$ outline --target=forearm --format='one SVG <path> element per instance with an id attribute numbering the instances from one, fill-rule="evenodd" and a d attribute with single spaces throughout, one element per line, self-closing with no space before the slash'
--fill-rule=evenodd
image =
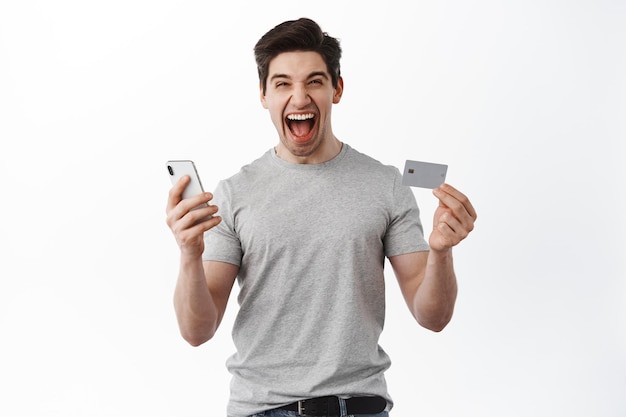
<path id="1" fill-rule="evenodd" d="M 441 331 L 448 324 L 452 317 L 456 300 L 457 292 L 457 283 L 453 265 L 452 253 L 452 249 L 440 251 L 432 250 L 429 252 L 423 280 L 419 286 L 415 295 L 413 312 L 420 325 L 434 331 Z"/>
<path id="2" fill-rule="evenodd" d="M 206 280 L 201 258 L 197 257 L 191 258 L 181 255 L 180 264 L 180 270 L 174 294 L 174 304 L 179 327 L 183 338 L 192 345 L 197 346 L 212 338 L 217 328 L 219 320 L 218 310 L 210 293 Z"/>

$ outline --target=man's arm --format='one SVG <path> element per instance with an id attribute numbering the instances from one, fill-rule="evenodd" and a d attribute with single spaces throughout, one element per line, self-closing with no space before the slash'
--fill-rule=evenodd
<path id="1" fill-rule="evenodd" d="M 432 191 L 439 200 L 439 205 L 434 215 L 433 230 L 429 238 L 430 252 L 417 252 L 390 257 L 390 261 L 409 309 L 420 325 L 434 331 L 441 331 L 450 321 L 453 313 L 457 292 L 457 283 L 453 265 L 452 248 L 465 238 L 473 229 L 477 215 L 468 198 L 450 185 L 444 184 L 439 188 Z"/>
<path id="2" fill-rule="evenodd" d="M 452 318 L 457 292 L 457 284 L 453 268 L 451 250 L 446 254 L 439 254 L 432 251 L 428 252 L 417 252 L 390 257 L 390 260 L 405 300 L 412 314 L 421 326 L 436 332 L 443 330 Z"/>
<path id="3" fill-rule="evenodd" d="M 167 217 L 166 221 L 172 232 L 180 249 L 180 268 L 174 296 L 174 305 L 181 334 L 191 345 L 197 346 L 212 338 L 221 322 L 231 290 L 239 268 L 231 264 L 219 262 L 202 262 L 202 254 L 204 250 L 204 232 L 219 224 L 221 218 L 215 215 L 218 209 L 213 205 L 193 210 L 192 209 L 210 201 L 213 197 L 211 193 L 204 193 L 182 200 L 182 192 L 189 182 L 189 176 L 183 176 L 170 190 L 166 209 Z"/>
<path id="4" fill-rule="evenodd" d="M 198 346 L 211 339 L 214 335 L 222 320 L 232 288 L 238 272 L 238 267 L 228 263 L 209 261 L 202 262 L 199 257 L 189 258 L 182 255 L 179 274 L 174 296 L 174 304 L 180 332 L 184 339 L 193 346 Z"/>

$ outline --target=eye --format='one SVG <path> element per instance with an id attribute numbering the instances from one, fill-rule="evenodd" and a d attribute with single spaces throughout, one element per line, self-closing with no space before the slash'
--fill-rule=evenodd
<path id="1" fill-rule="evenodd" d="M 284 87 L 288 85 L 288 83 L 284 81 L 278 81 L 280 82 L 276 82 L 275 87 L 277 88 Z"/>
<path id="2" fill-rule="evenodd" d="M 314 79 L 310 81 L 309 84 L 317 85 L 321 85 L 323 84 L 321 79 Z"/>

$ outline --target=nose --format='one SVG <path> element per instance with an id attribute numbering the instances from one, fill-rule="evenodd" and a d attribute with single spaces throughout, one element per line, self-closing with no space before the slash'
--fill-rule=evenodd
<path id="1" fill-rule="evenodd" d="M 303 108 L 307 106 L 311 101 L 310 97 L 306 88 L 304 84 L 296 83 L 294 86 L 291 99 L 292 104 L 297 108 Z"/>

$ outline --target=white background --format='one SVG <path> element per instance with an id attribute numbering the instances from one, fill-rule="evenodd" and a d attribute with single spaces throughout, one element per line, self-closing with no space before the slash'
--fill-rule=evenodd
<path id="1" fill-rule="evenodd" d="M 388 317 L 381 343 L 394 360 L 387 379 L 396 403 L 393 416 L 626 416 L 626 273 L 625 252 L 626 3 L 617 0 L 559 1 L 486 1 L 282 2 L 127 1 L 6 1 L 0 1 L 0 166 L 2 174 L 0 217 L 0 416 L 224 416 L 230 378 L 223 363 L 232 352 L 230 329 L 237 306 L 233 299 L 216 338 L 198 349 L 188 346 L 179 336 L 171 301 L 177 270 L 177 247 L 163 219 L 169 181 L 163 164 L 170 158 L 194 158 L 207 190 L 276 144 L 276 133 L 258 99 L 258 83 L 252 49 L 260 35 L 282 21 L 307 15 L 343 42 L 344 100 L 334 108 L 334 131 L 340 139 L 386 163 L 402 168 L 406 158 L 449 163 L 448 181 L 469 195 L 480 215 L 474 233 L 454 251 L 460 292 L 454 320 L 442 334 L 429 333 L 413 322 L 388 267 Z M 414 190 L 429 229 L 435 199 L 427 190 Z"/>

